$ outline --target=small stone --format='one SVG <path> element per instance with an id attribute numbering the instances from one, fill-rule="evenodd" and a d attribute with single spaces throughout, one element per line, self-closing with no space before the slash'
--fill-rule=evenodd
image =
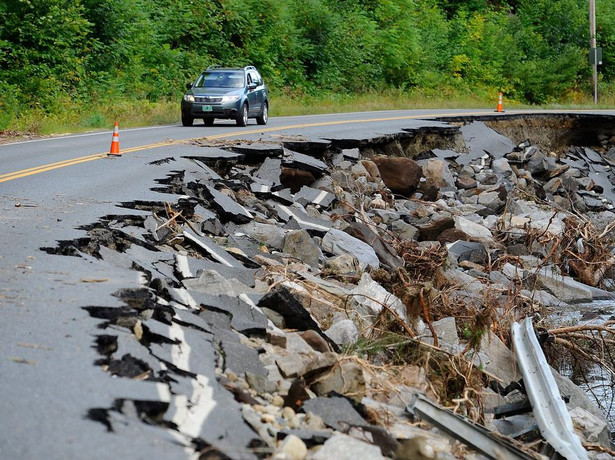
<path id="1" fill-rule="evenodd" d="M 267 423 L 274 424 L 276 421 L 275 416 L 274 416 L 271 414 L 266 413 L 261 416 L 261 420 L 263 423 Z"/>
<path id="2" fill-rule="evenodd" d="M 290 434 L 282 441 L 278 447 L 277 452 L 284 454 L 286 459 L 293 460 L 304 460 L 307 456 L 308 451 L 307 447 L 303 441 L 296 435 Z"/>
<path id="3" fill-rule="evenodd" d="M 263 406 L 258 404 L 256 404 L 252 406 L 252 409 L 256 412 L 261 413 L 263 414 L 267 412 L 266 407 Z"/>
<path id="4" fill-rule="evenodd" d="M 382 454 L 379 447 L 356 439 L 343 434 L 336 434 L 325 442 L 321 449 L 312 457 L 315 460 L 347 459 L 378 460 L 386 458 Z"/>
<path id="5" fill-rule="evenodd" d="M 271 403 L 272 405 L 278 407 L 283 407 L 284 403 L 284 399 L 279 395 L 276 395 L 272 398 Z"/>
<path id="6" fill-rule="evenodd" d="M 292 408 L 288 407 L 284 407 L 281 414 L 282 418 L 286 420 L 293 420 L 296 416 L 295 412 Z"/>
<path id="7" fill-rule="evenodd" d="M 308 330 L 299 334 L 314 350 L 320 352 L 327 352 L 331 351 L 329 345 L 325 339 L 319 334 L 315 331 L 311 329 Z"/>
<path id="8" fill-rule="evenodd" d="M 431 446 L 426 438 L 422 436 L 418 436 L 407 440 L 395 451 L 394 458 L 396 460 L 427 460 L 436 458 L 436 453 L 433 447 Z"/>
<path id="9" fill-rule="evenodd" d="M 321 417 L 309 411 L 304 418 L 304 424 L 307 429 L 316 431 L 317 430 L 321 430 L 325 428 L 325 425 Z"/>
<path id="10" fill-rule="evenodd" d="M 324 333 L 337 344 L 341 346 L 355 344 L 358 340 L 360 336 L 358 328 L 352 320 L 347 319 L 345 320 L 337 321 Z"/>

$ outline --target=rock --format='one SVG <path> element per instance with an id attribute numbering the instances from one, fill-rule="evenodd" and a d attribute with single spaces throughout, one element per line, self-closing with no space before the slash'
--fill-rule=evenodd
<path id="1" fill-rule="evenodd" d="M 340 397 L 332 397 L 328 398 L 318 397 L 304 402 L 303 407 L 304 411 L 319 416 L 324 424 L 335 430 L 342 431 L 350 426 L 363 426 L 367 424 L 347 399 Z"/>
<path id="2" fill-rule="evenodd" d="M 317 378 L 310 387 L 318 396 L 327 396 L 331 394 L 337 394 L 346 395 L 358 401 L 360 401 L 365 394 L 366 388 L 366 382 L 363 369 L 358 363 L 351 361 L 342 361 L 335 366 L 328 372 Z"/>
<path id="3" fill-rule="evenodd" d="M 308 330 L 299 334 L 302 338 L 316 351 L 323 353 L 331 351 L 331 349 L 327 341 L 323 339 L 323 337 L 314 330 Z"/>
<path id="4" fill-rule="evenodd" d="M 336 434 L 323 444 L 322 448 L 312 456 L 312 460 L 355 460 L 359 459 L 364 460 L 381 460 L 385 459 L 378 447 L 343 434 Z"/>
<path id="5" fill-rule="evenodd" d="M 470 261 L 479 264 L 484 264 L 487 260 L 488 254 L 483 244 L 481 243 L 466 241 L 457 241 L 447 246 L 448 252 L 456 257 L 457 262 Z"/>
<path id="6" fill-rule="evenodd" d="M 502 385 L 506 386 L 513 381 L 517 381 L 522 377 L 517 367 L 513 352 L 492 332 L 488 330 L 488 333 L 482 335 L 480 345 L 480 350 L 483 357 L 481 364 L 486 371 L 492 375 L 497 376 L 500 380 Z"/>
<path id="7" fill-rule="evenodd" d="M 568 399 L 567 406 L 570 410 L 576 408 L 580 408 L 592 414 L 596 418 L 603 421 L 606 421 L 605 415 L 590 399 L 583 389 L 576 385 L 568 378 L 562 375 L 554 369 L 550 368 L 553 376 L 557 384 L 560 394 L 567 396 Z"/>
<path id="8" fill-rule="evenodd" d="M 481 242 L 485 242 L 487 244 L 493 244 L 493 236 L 490 230 L 484 226 L 473 222 L 461 216 L 454 217 L 455 227 L 458 229 L 463 231 L 472 240 Z"/>
<path id="9" fill-rule="evenodd" d="M 575 427 L 583 436 L 588 443 L 597 444 L 609 448 L 611 444 L 610 439 L 610 430 L 607 423 L 603 418 L 599 418 L 581 407 L 576 407 L 568 411 Z"/>
<path id="10" fill-rule="evenodd" d="M 304 374 L 305 371 L 310 360 L 309 357 L 301 356 L 303 355 L 292 353 L 294 354 L 288 354 L 276 357 L 276 362 L 280 371 L 285 378 L 294 378 Z"/>
<path id="11" fill-rule="evenodd" d="M 431 179 L 436 187 L 441 188 L 455 188 L 455 179 L 449 168 L 448 162 L 438 159 L 429 159 L 424 162 L 423 167 L 423 174 L 427 179 Z"/>
<path id="12" fill-rule="evenodd" d="M 284 239 L 283 251 L 288 254 L 297 258 L 304 263 L 314 267 L 318 267 L 319 261 L 322 256 L 319 246 L 315 243 L 306 230 L 297 230 L 287 233 Z"/>
<path id="13" fill-rule="evenodd" d="M 414 226 L 403 221 L 400 219 L 392 222 L 391 227 L 392 232 L 399 238 L 402 240 L 415 240 L 419 233 L 419 230 Z"/>
<path id="14" fill-rule="evenodd" d="M 287 167 L 283 167 L 281 170 L 280 181 L 285 188 L 289 188 L 292 193 L 296 193 L 300 191 L 301 187 L 310 185 L 314 183 L 315 179 L 314 175 L 310 172 L 292 168 Z"/>
<path id="15" fill-rule="evenodd" d="M 456 321 L 454 317 L 448 317 L 432 323 L 432 326 L 436 332 L 441 346 L 445 344 L 453 348 L 459 345 L 459 339 L 457 334 L 457 330 Z"/>
<path id="16" fill-rule="evenodd" d="M 357 287 L 352 292 L 351 303 L 354 311 L 358 314 L 360 321 L 364 322 L 366 325 L 371 326 L 376 320 L 386 305 L 397 314 L 397 316 L 407 323 L 408 319 L 405 307 L 401 301 L 395 296 L 387 291 L 378 283 L 373 280 L 368 273 L 364 273 Z"/>
<path id="17" fill-rule="evenodd" d="M 334 350 L 339 351 L 337 345 L 324 335 L 320 327 L 308 312 L 287 287 L 281 286 L 266 295 L 259 301 L 258 306 L 268 308 L 275 311 L 283 316 L 287 326 L 302 331 L 313 329 L 332 345 Z"/>
<path id="18" fill-rule="evenodd" d="M 307 382 L 311 383 L 320 376 L 328 372 L 338 364 L 338 357 L 336 353 L 330 352 L 326 352 L 316 356 L 316 357 L 309 362 L 302 376 Z"/>
<path id="19" fill-rule="evenodd" d="M 248 371 L 245 373 L 245 377 L 246 381 L 250 387 L 260 394 L 266 393 L 270 393 L 275 391 L 275 384 L 269 380 L 267 376 L 252 373 Z"/>
<path id="20" fill-rule="evenodd" d="M 371 180 L 377 183 L 377 182 L 381 180 L 380 172 L 377 165 L 372 161 L 368 159 L 360 160 L 360 164 L 364 167 L 368 174 Z"/>
<path id="21" fill-rule="evenodd" d="M 360 336 L 359 330 L 353 321 L 349 319 L 334 322 L 332 326 L 324 332 L 332 340 L 340 346 L 354 345 L 358 340 Z"/>
<path id="22" fill-rule="evenodd" d="M 322 241 L 322 249 L 335 255 L 348 254 L 355 256 L 358 259 L 361 270 L 365 270 L 369 266 L 373 268 L 378 268 L 380 264 L 378 257 L 372 247 L 360 240 L 342 231 L 334 229 L 330 229 L 325 235 Z"/>
<path id="23" fill-rule="evenodd" d="M 285 230 L 275 225 L 256 222 L 250 222 L 250 223 L 238 226 L 235 231 L 244 233 L 259 242 L 266 245 L 267 247 L 280 250 L 282 249 L 286 232 Z"/>
<path id="24" fill-rule="evenodd" d="M 413 193 L 417 190 L 420 180 L 423 176 L 422 168 L 412 159 L 400 157 L 376 156 L 371 158 L 378 168 L 381 177 L 385 185 L 394 193 L 409 197 Z"/>
<path id="25" fill-rule="evenodd" d="M 291 460 L 304 460 L 307 456 L 308 450 L 304 442 L 297 436 L 293 434 L 289 434 L 291 435 L 286 436 L 282 442 L 281 442 L 276 450 L 276 454 L 282 454 L 284 459 Z"/>
<path id="26" fill-rule="evenodd" d="M 589 287 L 567 276 L 563 276 L 553 272 L 549 267 L 544 267 L 534 274 L 538 286 L 548 291 L 557 298 L 563 302 L 570 303 L 576 303 L 591 302 L 593 299 L 592 292 Z"/>
<path id="27" fill-rule="evenodd" d="M 492 164 L 492 168 L 497 177 L 501 179 L 506 179 L 512 182 L 516 182 L 516 177 L 507 159 L 505 158 L 501 158 L 493 160 Z"/>
<path id="28" fill-rule="evenodd" d="M 487 208 L 495 213 L 504 207 L 505 203 L 506 195 L 502 196 L 504 194 L 499 190 L 494 191 L 488 191 L 478 194 L 478 204 Z"/>
<path id="29" fill-rule="evenodd" d="M 425 436 L 417 436 L 410 439 L 405 440 L 395 452 L 394 456 L 394 460 L 428 460 L 436 458 L 436 451 Z"/>
<path id="30" fill-rule="evenodd" d="M 392 269 L 398 268 L 404 265 L 403 261 L 397 254 L 393 248 L 376 233 L 370 229 L 367 225 L 359 222 L 352 222 L 344 231 L 350 235 L 362 241 L 373 248 L 380 262 Z"/>
<path id="31" fill-rule="evenodd" d="M 348 254 L 343 254 L 327 259 L 325 263 L 325 268 L 333 275 L 353 277 L 358 276 L 361 270 L 358 259 L 354 255 Z"/>
<path id="32" fill-rule="evenodd" d="M 435 241 L 442 232 L 448 229 L 455 227 L 455 220 L 451 217 L 445 214 L 437 214 L 428 218 L 412 222 L 419 230 L 419 241 Z M 464 231 L 461 227 L 460 230 Z"/>

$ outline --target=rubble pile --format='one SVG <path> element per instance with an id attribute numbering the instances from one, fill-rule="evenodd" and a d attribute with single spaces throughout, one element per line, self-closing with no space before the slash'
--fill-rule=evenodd
<path id="1" fill-rule="evenodd" d="M 177 433 L 204 458 L 338 459 L 420 459 L 481 458 L 472 449 L 437 426 L 415 417 L 407 407 L 420 395 L 500 435 L 527 458 L 538 458 L 545 448 L 529 411 L 505 412 L 501 407 L 526 401 L 508 336 L 512 322 L 534 315 L 536 328 L 547 328 L 546 312 L 564 309 L 572 304 L 611 298 L 613 256 L 615 137 L 603 137 L 595 147 L 572 146 L 561 152 L 546 151 L 529 140 L 516 143 L 477 120 L 454 128 L 454 149 L 406 146 L 396 136 L 347 144 L 327 140 L 204 146 L 202 155 L 172 159 L 172 173 L 161 181 L 157 189 L 176 200 L 131 204 L 138 211 L 131 219 L 109 217 L 89 230 L 89 239 L 60 243 L 59 254 L 94 257 L 143 274 L 143 288 L 118 291 L 121 307 L 87 306 L 91 316 L 103 319 L 104 334 L 97 336 L 100 364 L 111 375 L 153 384 L 158 396 L 119 400 L 107 408 L 93 408 L 89 416 L 115 431 L 131 413 L 154 426 Z M 570 380 L 555 374 L 584 443 L 599 445 L 592 458 L 609 458 L 610 433 L 604 416 Z"/>

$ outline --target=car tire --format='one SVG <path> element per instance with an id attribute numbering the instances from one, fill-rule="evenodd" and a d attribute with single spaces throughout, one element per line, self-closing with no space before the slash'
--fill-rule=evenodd
<path id="1" fill-rule="evenodd" d="M 185 126 L 192 126 L 194 121 L 194 118 L 188 115 L 186 115 L 182 113 L 182 125 Z"/>
<path id="2" fill-rule="evenodd" d="M 238 113 L 236 118 L 236 122 L 237 126 L 243 127 L 247 126 L 248 120 L 248 105 L 244 104 L 241 109 Z"/>
<path id="3" fill-rule="evenodd" d="M 212 118 L 204 118 L 203 121 L 205 126 L 209 127 L 213 126 L 214 122 L 214 119 Z"/>
<path id="4" fill-rule="evenodd" d="M 268 121 L 268 103 L 264 102 L 262 109 L 260 114 L 256 119 L 258 125 L 266 125 Z"/>

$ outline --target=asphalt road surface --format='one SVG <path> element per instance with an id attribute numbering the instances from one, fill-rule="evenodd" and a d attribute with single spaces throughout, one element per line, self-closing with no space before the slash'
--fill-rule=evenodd
<path id="1" fill-rule="evenodd" d="M 86 236 L 86 227 L 102 218 L 134 213 L 125 203 L 166 201 L 163 193 L 151 190 L 176 167 L 172 159 L 202 151 L 189 139 L 265 141 L 279 140 L 362 139 L 434 123 L 433 117 L 494 114 L 492 110 L 437 111 L 433 110 L 358 113 L 299 117 L 271 118 L 267 126 L 257 126 L 253 119 L 245 129 L 220 120 L 210 129 L 198 123 L 189 128 L 178 125 L 123 130 L 120 122 L 120 157 L 108 157 L 112 131 L 65 136 L 0 145 L 0 436 L 0 459 L 188 458 L 194 450 L 188 447 L 190 437 L 198 436 L 206 417 L 208 426 L 219 426 L 223 433 L 213 434 L 230 446 L 235 436 L 239 439 L 246 434 L 232 429 L 241 424 L 240 414 L 214 385 L 203 384 L 211 400 L 201 416 L 184 425 L 181 433 L 140 422 L 137 410 L 131 420 L 125 407 L 122 418 L 114 421 L 114 431 L 96 419 L 94 408 L 108 408 L 118 401 L 169 401 L 168 387 L 155 382 L 115 378 L 94 363 L 100 358 L 95 339 L 102 334 L 99 318 L 92 317 L 84 307 L 120 307 L 124 302 L 114 294 L 120 290 L 143 285 L 138 272 L 126 267 L 110 266 L 93 257 L 60 257 L 52 253 L 65 241 L 77 240 Z M 198 372 L 206 380 L 214 381 L 213 364 Z M 195 351 L 208 344 L 189 343 Z M 173 362 L 179 367 L 200 364 Z M 170 336 L 184 333 L 180 331 L 167 331 Z"/>

